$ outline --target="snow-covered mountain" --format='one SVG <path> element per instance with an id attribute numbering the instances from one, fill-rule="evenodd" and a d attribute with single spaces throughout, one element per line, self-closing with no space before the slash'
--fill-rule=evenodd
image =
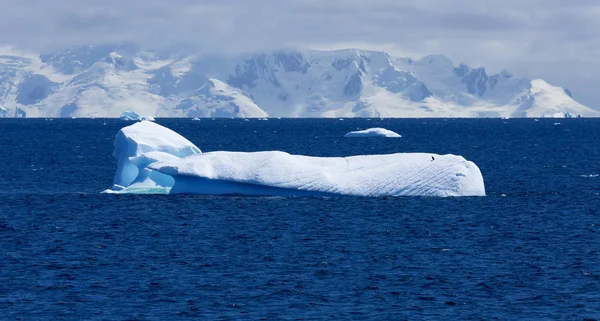
<path id="1" fill-rule="evenodd" d="M 384 52 L 358 50 L 314 51 L 283 50 L 234 56 L 202 56 L 190 54 L 172 54 L 143 49 L 132 45 L 113 46 L 85 46 L 45 55 L 26 54 L 7 49 L 0 49 L 0 105 L 7 110 L 0 115 L 36 117 L 117 117 L 124 111 L 134 111 L 139 114 L 160 117 L 455 117 L 532 117 L 581 115 L 588 117 L 599 117 L 600 113 L 575 101 L 568 90 L 551 85 L 540 79 L 533 80 L 517 77 L 506 71 L 489 76 L 484 68 L 473 68 L 463 64 L 457 66 L 444 56 L 432 55 L 417 60 L 391 56 Z"/>

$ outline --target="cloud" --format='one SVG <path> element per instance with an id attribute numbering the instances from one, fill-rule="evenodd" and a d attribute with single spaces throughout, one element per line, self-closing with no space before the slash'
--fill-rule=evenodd
<path id="1" fill-rule="evenodd" d="M 0 43 L 37 51 L 47 51 L 80 44 L 102 44 L 131 41 L 150 47 L 194 46 L 198 51 L 215 53 L 250 51 L 295 46 L 326 48 L 356 45 L 373 49 L 385 49 L 395 54 L 420 56 L 431 53 L 444 53 L 456 62 L 462 62 L 489 67 L 494 70 L 511 69 L 514 73 L 534 77 L 545 77 L 555 84 L 572 87 L 575 94 L 582 91 L 584 103 L 600 102 L 600 94 L 586 87 L 582 78 L 598 82 L 600 77 L 588 70 L 599 70 L 600 64 L 596 62 L 600 49 L 600 2 L 593 0 L 564 1 L 560 0 L 422 0 L 418 1 L 392 0 L 196 0 L 105 0 L 101 1 L 81 0 L 3 0 L 0 16 Z M 582 75 L 574 75 L 570 70 L 583 71 Z"/>

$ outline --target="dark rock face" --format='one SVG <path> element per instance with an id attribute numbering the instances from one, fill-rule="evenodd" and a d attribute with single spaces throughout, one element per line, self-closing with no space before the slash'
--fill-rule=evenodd
<path id="1" fill-rule="evenodd" d="M 355 72 L 350 78 L 346 84 L 343 89 L 343 92 L 348 96 L 352 96 L 357 95 L 361 92 L 362 88 L 362 84 L 361 73 L 359 72 Z"/>
<path id="2" fill-rule="evenodd" d="M 246 86 L 248 88 L 256 88 L 256 81 L 261 78 L 277 87 L 281 86 L 273 70 L 270 66 L 268 56 L 264 54 L 260 54 L 248 59 L 241 65 L 237 65 L 233 74 L 226 80 L 230 85 L 242 89 Z M 293 63 L 290 68 L 294 68 Z"/>
<path id="3" fill-rule="evenodd" d="M 305 74 L 308 70 L 310 66 L 302 54 L 298 52 L 288 52 L 280 51 L 274 53 L 273 57 L 275 64 L 283 68 L 284 71 L 289 72 L 299 72 Z"/>

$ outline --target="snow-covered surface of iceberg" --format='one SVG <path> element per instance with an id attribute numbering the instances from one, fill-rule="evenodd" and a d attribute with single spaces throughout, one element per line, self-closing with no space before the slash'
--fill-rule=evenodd
<path id="1" fill-rule="evenodd" d="M 377 196 L 485 196 L 483 179 L 479 167 L 460 156 L 450 155 L 435 155 L 423 153 L 403 153 L 383 155 L 368 155 L 345 157 L 314 157 L 290 154 L 278 151 L 254 152 L 224 152 L 220 151 L 199 154 L 180 159 L 167 159 L 151 164 L 149 168 L 174 178 L 175 182 L 170 193 L 211 194 L 287 195 L 299 194 Z"/>
<path id="2" fill-rule="evenodd" d="M 368 128 L 370 129 L 349 132 L 343 137 L 400 137 L 402 136 L 393 131 L 382 128 Z"/>
<path id="3" fill-rule="evenodd" d="M 402 153 L 382 155 L 366 155 L 346 157 L 317 157 L 294 155 L 279 151 L 247 152 L 234 152 L 220 151 L 204 153 L 185 138 L 174 132 L 157 124 L 149 122 L 140 122 L 124 128 L 116 135 L 114 155 L 118 162 L 113 189 L 106 192 L 129 193 L 155 193 L 216 195 L 321 196 L 329 195 L 384 196 L 485 196 L 485 189 L 482 174 L 476 165 L 460 156 L 422 153 Z"/>

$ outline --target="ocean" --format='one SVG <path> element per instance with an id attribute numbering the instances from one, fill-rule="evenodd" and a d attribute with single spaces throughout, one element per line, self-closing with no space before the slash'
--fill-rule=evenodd
<path id="1" fill-rule="evenodd" d="M 173 129 L 205 151 L 252 151 L 275 150 L 315 156 L 340 156 L 413 152 L 461 155 L 479 165 L 485 181 L 487 196 L 450 198 L 412 197 L 224 197 L 185 195 L 117 195 L 100 193 L 111 186 L 116 164 L 112 155 L 114 135 L 129 122 L 112 119 L 0 119 L 0 320 L 600 320 L 600 119 L 273 119 L 265 120 L 221 119 L 157 119 L 157 123 Z M 371 127 L 383 127 L 401 134 L 403 138 L 343 138 L 346 132 Z"/>

